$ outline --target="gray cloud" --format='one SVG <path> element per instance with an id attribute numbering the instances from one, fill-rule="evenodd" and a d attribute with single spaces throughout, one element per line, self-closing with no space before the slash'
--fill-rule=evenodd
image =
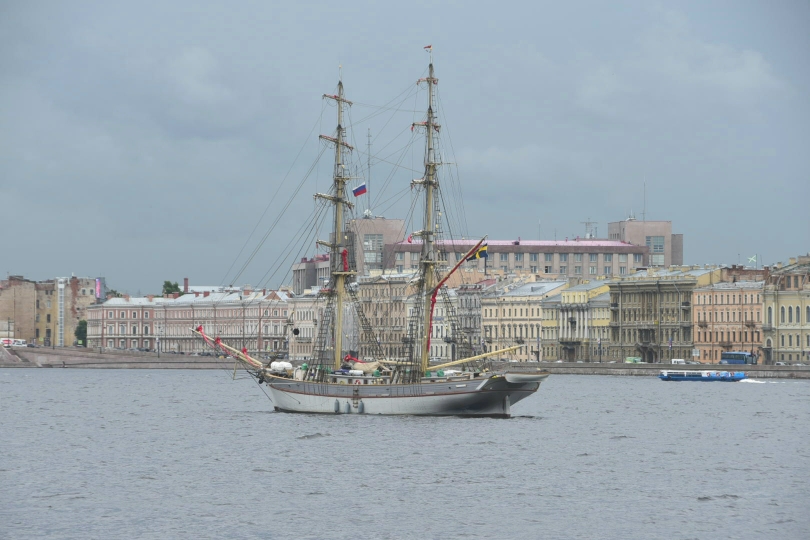
<path id="1" fill-rule="evenodd" d="M 356 102 L 350 117 L 362 166 L 366 129 L 372 128 L 375 149 L 404 167 L 392 170 L 382 159 L 374 163 L 373 180 L 379 202 L 391 199 L 421 168 L 420 144 L 403 157 L 396 152 L 410 139 L 409 123 L 420 118 L 424 93 L 397 104 L 401 111 L 396 117 L 367 106 L 385 104 L 423 75 L 428 60 L 421 46 L 434 44 L 444 127 L 448 179 L 461 178 L 471 234 L 488 233 L 492 237 L 536 237 L 540 220 L 545 237 L 582 234 L 581 220 L 596 219 L 606 233 L 606 222 L 641 213 L 646 180 L 648 218 L 669 219 L 686 238 L 685 256 L 688 262 L 736 262 L 738 253 L 761 253 L 769 263 L 810 249 L 810 219 L 807 214 L 810 128 L 808 61 L 810 8 L 800 1 L 765 9 L 757 2 L 735 2 L 731 8 L 697 2 L 680 3 L 675 10 L 630 0 L 606 6 L 602 2 L 485 4 L 420 2 L 393 7 L 369 2 L 294 4 L 191 2 L 145 2 L 124 6 L 101 3 L 6 3 L 0 10 L 0 194 L 3 205 L 0 225 L 15 248 L 2 270 L 42 279 L 64 274 L 106 275 L 114 288 L 153 291 L 166 279 L 214 283 L 230 279 L 228 269 L 267 206 L 270 210 L 257 229 L 263 234 L 307 172 L 320 147 L 315 135 L 332 131 L 335 112 L 319 96 L 333 91 L 341 63 L 348 97 Z M 258 256 L 258 265 L 239 279 L 256 283 L 278 258 L 300 219 L 313 213 L 312 191 L 325 189 L 331 169 L 328 155 L 307 177 L 289 212 Z M 380 204 L 388 217 L 402 217 L 410 199 Z"/>

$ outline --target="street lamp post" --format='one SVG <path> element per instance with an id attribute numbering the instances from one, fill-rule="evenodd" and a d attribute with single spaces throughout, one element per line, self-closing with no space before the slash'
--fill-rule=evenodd
<path id="1" fill-rule="evenodd" d="M 597 341 L 598 345 L 598 351 L 599 359 L 599 363 L 602 363 L 602 353 L 601 336 L 600 336 Z"/>

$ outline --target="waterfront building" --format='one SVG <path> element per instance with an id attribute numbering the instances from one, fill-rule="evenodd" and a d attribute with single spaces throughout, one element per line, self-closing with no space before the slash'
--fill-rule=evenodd
<path id="1" fill-rule="evenodd" d="M 604 345 L 606 348 L 608 337 L 606 333 L 608 322 L 607 318 L 608 306 L 602 296 L 609 291 L 608 281 L 603 280 L 596 280 L 572 286 L 561 292 L 559 307 L 556 311 L 559 329 L 556 334 L 557 338 L 555 346 L 560 353 L 562 359 L 566 361 L 591 361 L 593 353 L 602 339 L 606 341 Z"/>
<path id="2" fill-rule="evenodd" d="M 637 245 L 645 246 L 650 248 L 643 265 L 638 266 L 666 267 L 683 265 L 683 234 L 672 234 L 672 221 L 649 221 L 645 220 L 639 221 L 632 217 L 622 221 L 608 223 L 608 239 L 615 241 L 622 241 Z"/>
<path id="3" fill-rule="evenodd" d="M 358 278 L 357 284 L 358 296 L 362 311 L 370 327 L 376 335 L 378 343 L 374 344 L 372 339 L 363 339 L 359 352 L 360 358 L 377 359 L 382 356 L 392 360 L 401 360 L 405 358 L 408 323 L 408 314 L 412 307 L 406 300 L 415 292 L 413 280 L 417 277 L 414 272 L 378 271 L 369 276 Z M 362 331 L 362 322 L 359 327 Z"/>
<path id="4" fill-rule="evenodd" d="M 33 281 L 20 276 L 10 276 L 5 280 L 0 281 L 0 318 L 13 329 L 12 337 L 43 346 L 69 346 L 74 345 L 76 328 L 80 320 L 85 320 L 88 307 L 96 303 L 103 290 L 104 278 L 85 278 L 73 276 L 68 278 L 58 278 L 42 281 Z"/>
<path id="5" fill-rule="evenodd" d="M 673 358 L 687 359 L 693 355 L 692 300 L 694 289 L 719 282 L 721 278 L 721 268 L 673 267 L 667 270 L 651 268 L 628 277 L 611 281 L 609 285 L 611 318 L 610 324 L 611 332 L 610 356 L 616 360 L 628 357 L 640 357 L 646 362 L 667 362 Z"/>
<path id="6" fill-rule="evenodd" d="M 405 222 L 401 219 L 387 219 L 383 217 L 374 217 L 368 214 L 362 218 L 349 221 L 346 228 L 354 235 L 355 257 L 358 276 L 369 276 L 375 271 L 381 271 L 385 269 L 393 269 L 401 273 L 404 269 L 404 265 L 400 265 L 390 258 L 386 260 L 385 245 L 400 242 L 404 239 L 405 229 Z"/>
<path id="7" fill-rule="evenodd" d="M 422 307 L 415 304 L 416 282 L 417 273 L 409 270 L 401 272 L 395 271 L 372 271 L 370 276 L 357 278 L 357 293 L 368 327 L 376 336 L 377 344 L 364 338 L 359 357 L 365 359 L 384 357 L 393 360 L 405 360 L 409 347 L 418 345 L 409 343 L 408 333 L 410 322 Z M 452 361 L 481 350 L 480 341 L 480 302 L 477 298 L 482 288 L 476 284 L 483 276 L 473 271 L 459 271 L 450 277 L 438 294 L 431 329 L 431 343 L 429 355 L 432 360 L 440 362 Z M 351 317 L 359 332 L 363 332 L 363 321 L 357 321 L 354 312 Z"/>
<path id="8" fill-rule="evenodd" d="M 541 305 L 541 352 L 540 361 L 556 361 L 561 359 L 561 349 L 559 340 L 561 327 L 560 322 L 560 315 L 562 300 L 562 296 L 560 293 L 550 295 L 542 300 Z"/>
<path id="9" fill-rule="evenodd" d="M 609 312 L 608 282 L 604 280 L 593 280 L 571 285 L 558 294 L 550 296 L 542 301 L 543 316 L 541 333 L 543 346 L 542 352 L 545 361 L 598 361 L 601 353 L 606 357 L 610 338 L 608 330 Z"/>
<path id="10" fill-rule="evenodd" d="M 313 357 L 313 352 L 319 326 L 319 322 L 323 317 L 323 309 L 324 305 L 321 300 L 320 289 L 307 289 L 301 295 L 297 295 L 289 300 L 290 305 L 291 323 L 292 328 L 289 343 L 289 356 L 291 360 L 301 362 L 310 361 Z"/>
<path id="11" fill-rule="evenodd" d="M 787 266 L 779 263 L 771 270 L 763 292 L 763 363 L 770 364 L 775 362 L 794 363 L 808 363 L 810 359 L 810 254 L 789 259 Z"/>
<path id="12" fill-rule="evenodd" d="M 182 295 L 177 293 L 163 297 L 156 296 L 111 298 L 88 309 L 88 346 L 124 349 L 147 349 L 170 353 L 192 354 L 210 350 L 192 330 L 202 325 L 207 334 L 220 337 L 232 347 L 248 349 L 250 355 L 264 355 L 285 349 L 288 327 L 289 297 L 285 291 L 255 291 L 243 289 L 238 292 L 196 292 Z"/>
<path id="13" fill-rule="evenodd" d="M 305 290 L 323 286 L 328 282 L 331 271 L 329 254 L 322 254 L 311 258 L 304 257 L 297 263 L 293 264 L 292 269 L 292 292 L 296 295 L 303 295 Z"/>
<path id="14" fill-rule="evenodd" d="M 482 305 L 481 301 L 484 290 L 495 284 L 497 280 L 487 279 L 477 283 L 463 284 L 456 288 L 456 294 L 458 298 L 458 318 L 462 336 L 466 337 L 471 354 L 476 355 L 482 353 L 485 344 L 482 333 Z"/>
<path id="15" fill-rule="evenodd" d="M 128 349 L 147 348 L 151 349 L 157 347 L 157 338 L 156 325 L 159 318 L 157 308 L 175 298 L 166 298 L 151 296 L 134 298 L 127 295 L 119 298 L 110 298 L 106 302 L 87 308 L 87 329 L 88 347 L 100 348 L 104 347 L 109 348 Z"/>
<path id="16" fill-rule="evenodd" d="M 533 276 L 522 275 L 513 277 L 495 284 L 483 292 L 481 299 L 481 308 L 482 334 L 488 350 L 500 349 L 517 344 L 527 345 L 509 355 L 510 359 L 517 361 L 537 361 L 542 360 L 543 339 L 541 334 L 543 317 L 542 301 L 564 287 L 569 286 L 566 280 L 534 280 Z"/>
<path id="17" fill-rule="evenodd" d="M 761 354 L 762 322 L 762 304 L 765 281 L 737 281 L 716 283 L 708 286 L 694 288 L 692 296 L 694 322 L 694 348 L 700 355 L 695 359 L 705 363 L 718 363 L 723 351 L 747 351 L 757 355 Z"/>
<path id="18" fill-rule="evenodd" d="M 617 240 L 577 239 L 571 240 L 550 241 L 520 240 L 487 240 L 487 257 L 465 262 L 463 267 L 503 274 L 533 274 L 549 279 L 565 279 L 569 278 L 594 279 L 600 276 L 619 276 L 632 274 L 637 268 L 646 266 L 645 257 L 649 250 L 645 245 L 637 245 Z M 412 242 L 404 241 L 386 245 L 386 253 L 392 252 L 396 267 L 405 270 L 417 270 L 421 243 L 412 238 Z M 440 269 L 451 267 L 475 246 L 478 240 L 436 241 Z"/>
<path id="19" fill-rule="evenodd" d="M 354 246 L 348 253 L 349 263 L 355 268 L 358 276 L 368 276 L 385 269 L 393 269 L 402 273 L 404 266 L 395 262 L 393 254 L 385 250 L 386 245 L 403 241 L 405 229 L 404 220 L 366 215 L 362 218 L 350 220 L 346 223 L 346 245 Z M 321 254 L 310 258 L 305 257 L 292 266 L 293 282 L 293 292 L 297 295 L 303 294 L 304 290 L 325 286 L 331 276 L 330 254 Z"/>

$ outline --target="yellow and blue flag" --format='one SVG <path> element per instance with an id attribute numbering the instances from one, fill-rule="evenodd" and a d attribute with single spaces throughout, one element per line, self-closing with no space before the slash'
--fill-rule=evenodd
<path id="1" fill-rule="evenodd" d="M 484 245 L 480 246 L 476 252 L 468 257 L 466 261 L 471 261 L 477 259 L 484 258 L 488 258 L 487 248 L 487 244 L 482 244 Z"/>

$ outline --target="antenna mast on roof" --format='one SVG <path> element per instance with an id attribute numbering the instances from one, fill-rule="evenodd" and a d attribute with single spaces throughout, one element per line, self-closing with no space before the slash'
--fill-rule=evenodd
<path id="1" fill-rule="evenodd" d="M 644 180 L 643 197 L 643 204 L 642 221 L 645 222 L 646 220 L 646 179 Z"/>
<path id="2" fill-rule="evenodd" d="M 369 126 L 367 135 L 368 139 L 368 147 L 367 166 L 368 170 L 367 179 L 367 189 L 370 193 L 371 187 L 371 131 Z M 371 207 L 370 194 L 367 198 L 367 208 L 370 212 Z"/>
<path id="3" fill-rule="evenodd" d="M 585 239 L 592 239 L 597 238 L 598 234 L 597 231 L 597 227 L 598 223 L 591 221 L 589 216 L 585 222 L 580 222 L 585 225 Z"/>

